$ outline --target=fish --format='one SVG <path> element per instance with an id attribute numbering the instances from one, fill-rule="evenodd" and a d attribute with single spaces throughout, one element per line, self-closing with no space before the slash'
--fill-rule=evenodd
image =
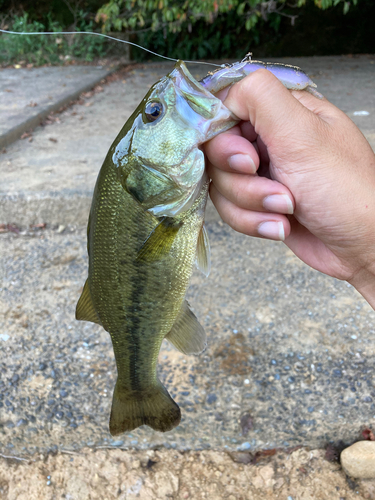
<path id="1" fill-rule="evenodd" d="M 111 146 L 100 171 L 94 191 L 88 226 L 88 244 L 89 266 L 88 276 L 76 308 L 76 318 L 100 324 L 110 334 L 116 359 L 118 376 L 114 391 L 109 427 L 112 435 L 123 433 L 144 424 L 164 433 L 180 423 L 181 411 L 157 377 L 157 358 L 164 337 L 186 354 L 202 352 L 206 344 L 205 332 L 185 299 L 186 292 L 195 262 L 206 275 L 209 271 L 210 263 L 208 236 L 203 224 L 209 181 L 205 172 L 204 155 L 198 145 L 234 125 L 237 121 L 221 101 L 203 88 L 190 73 L 181 60 L 169 75 L 165 76 L 152 87 L 126 123 Z"/>
<path id="2" fill-rule="evenodd" d="M 208 194 L 209 180 L 205 170 L 204 155 L 199 146 L 217 135 L 231 128 L 239 121 L 214 94 L 221 85 L 220 70 L 227 86 L 235 82 L 234 74 L 245 77 L 243 67 L 251 64 L 247 58 L 236 66 L 225 66 L 199 82 L 191 75 L 183 61 L 178 61 L 172 71 L 154 84 L 122 128 L 109 150 L 99 173 L 94 191 L 87 229 L 88 275 L 76 307 L 76 319 L 99 324 L 110 334 L 117 367 L 117 379 L 114 390 L 108 431 L 114 436 L 145 425 L 162 432 L 170 431 L 181 422 L 181 410 L 157 376 L 157 361 L 162 341 L 166 339 L 184 354 L 198 354 L 206 348 L 206 333 L 185 298 L 194 264 L 207 276 L 210 271 L 210 250 L 207 232 L 204 225 L 204 214 Z"/>

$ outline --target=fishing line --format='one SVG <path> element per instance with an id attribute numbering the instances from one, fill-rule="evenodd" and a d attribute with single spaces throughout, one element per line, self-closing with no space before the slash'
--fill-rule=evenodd
<path id="1" fill-rule="evenodd" d="M 172 61 L 177 62 L 177 60 L 166 56 L 161 55 L 139 45 L 135 43 L 126 40 L 122 40 L 111 36 L 100 33 L 94 32 L 79 31 L 69 32 L 17 32 L 0 29 L 0 32 L 8 34 L 19 35 L 72 35 L 77 34 L 92 35 L 104 37 L 112 40 L 134 46 L 143 50 L 158 57 L 166 59 Z M 196 61 L 185 61 L 186 63 L 211 65 L 212 66 L 220 67 L 222 66 L 213 63 Z"/>

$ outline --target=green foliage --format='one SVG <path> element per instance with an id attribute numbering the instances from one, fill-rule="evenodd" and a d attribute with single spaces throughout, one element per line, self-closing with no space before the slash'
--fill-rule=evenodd
<path id="1" fill-rule="evenodd" d="M 375 44 L 371 22 L 375 13 L 374 0 L 163 0 L 110 0 L 104 4 L 102 0 L 22 0 L 18 11 L 12 11 L 20 0 L 0 0 L 0 26 L 15 31 L 34 32 L 47 31 L 98 31 L 94 19 L 100 23 L 103 31 L 123 31 L 133 41 L 160 54 L 176 58 L 188 59 L 231 58 L 242 57 L 249 51 L 253 51 L 257 57 L 271 56 L 329 54 L 351 52 L 372 52 Z M 0 63 L 11 64 L 22 61 L 36 65 L 47 64 L 61 64 L 64 60 L 75 59 L 89 61 L 107 54 L 110 49 L 121 51 L 122 46 L 95 36 L 76 35 L 67 37 L 60 35 L 48 36 L 4 35 L 0 36 Z M 132 48 L 132 58 L 139 60 L 149 59 L 149 54 Z"/>
<path id="2" fill-rule="evenodd" d="M 175 33 L 188 28 L 191 32 L 191 26 L 198 22 L 203 21 L 211 25 L 217 17 L 236 12 L 239 25 L 250 31 L 262 20 L 266 22 L 271 14 L 288 17 L 293 20 L 298 14 L 298 7 L 304 6 L 308 0 L 297 0 L 297 4 L 294 8 L 287 0 L 244 0 L 165 0 L 110 0 L 98 10 L 96 21 L 102 23 L 103 32 L 111 30 L 120 31 L 124 30 L 130 33 L 149 30 L 156 31 L 167 28 L 169 32 Z M 351 5 L 356 5 L 358 0 L 313 0 L 315 5 L 322 10 L 342 4 L 344 13 L 348 11 Z"/>
<path id="3" fill-rule="evenodd" d="M 343 6 L 343 11 L 345 15 L 349 10 L 352 4 L 353 5 L 357 5 L 358 0 L 314 0 L 315 5 L 320 8 L 323 9 L 327 9 L 331 7 L 334 7 L 340 4 L 344 5 Z M 298 0 L 297 5 L 299 7 L 305 5 L 307 0 Z"/>
<path id="4" fill-rule="evenodd" d="M 99 57 L 103 55 L 105 50 L 105 42 L 103 38 L 95 36 L 73 35 L 68 38 L 61 35 L 17 35 L 1 34 L 0 39 L 0 63 L 10 64 L 22 61 L 36 66 L 46 64 L 62 64 L 64 61 L 72 59 L 80 59 L 84 61 L 92 61 L 95 57 Z M 63 27 L 48 15 L 46 24 L 36 21 L 29 21 L 28 14 L 25 13 L 20 16 L 14 16 L 8 27 L 9 31 L 24 32 L 28 33 L 49 31 L 54 32 L 64 31 Z M 77 24 L 74 31 L 94 31 L 94 26 L 93 21 L 86 22 L 83 12 L 79 12 Z"/>
<path id="5" fill-rule="evenodd" d="M 177 32 L 168 32 L 168 30 L 144 31 L 137 34 L 136 41 L 141 46 L 148 47 L 158 53 L 172 58 L 188 60 L 194 59 L 241 58 L 258 44 L 262 34 L 272 38 L 276 35 L 277 21 L 274 27 L 272 22 L 276 16 L 271 14 L 268 25 L 261 19 L 257 25 L 249 32 L 239 25 L 236 11 L 231 11 L 227 15 L 216 18 L 213 23 L 208 24 L 203 20 L 197 21 L 192 27 L 190 32 L 182 30 Z M 150 55 L 139 49 L 132 49 L 132 58 L 141 61 L 149 59 Z"/>
<path id="6" fill-rule="evenodd" d="M 310 48 L 311 40 L 319 39 L 319 21 L 315 18 L 324 17 L 326 13 L 331 13 L 334 18 L 342 19 L 343 10 L 337 6 L 342 0 L 324 0 L 324 4 L 315 0 L 311 0 L 304 6 L 298 9 L 292 7 L 284 1 L 279 1 L 275 8 L 276 2 L 266 2 L 258 0 L 237 1 L 233 0 L 231 4 L 232 8 L 226 12 L 213 18 L 211 22 L 207 22 L 206 18 L 197 19 L 194 23 L 185 21 L 179 25 L 173 24 L 172 28 L 167 24 L 162 25 L 162 29 L 153 29 L 151 24 L 147 27 L 135 31 L 132 40 L 156 52 L 169 57 L 185 59 L 234 58 L 241 58 L 248 52 L 254 52 L 256 57 L 274 54 L 278 52 L 279 56 L 288 55 L 277 50 L 287 32 L 298 32 L 298 28 L 303 31 L 307 28 L 302 26 L 301 21 L 306 22 L 306 17 L 315 13 L 314 19 L 316 32 L 311 38 L 292 50 L 288 46 L 288 52 L 297 55 L 304 55 L 304 50 L 311 54 Z M 150 55 L 138 49 L 132 49 L 133 58 L 140 61 L 149 59 Z M 133 1 L 133 8 L 141 3 Z M 371 2 L 373 0 L 362 0 L 361 3 Z M 119 0 L 110 0 L 112 5 Z M 206 7 L 209 2 L 205 0 L 202 4 L 206 3 Z M 257 48 L 261 43 L 262 49 Z M 332 45 L 332 41 L 325 44 Z M 117 10 L 120 17 L 121 11 Z M 118 17 L 117 22 L 122 22 Z M 300 50 L 298 54 L 294 52 Z M 268 51 L 267 46 L 272 52 Z"/>

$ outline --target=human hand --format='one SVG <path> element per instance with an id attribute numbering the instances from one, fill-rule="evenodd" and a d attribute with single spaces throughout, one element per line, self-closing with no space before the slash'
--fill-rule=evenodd
<path id="1" fill-rule="evenodd" d="M 297 91 L 289 92 L 268 70 L 258 70 L 233 86 L 227 96 L 219 95 L 231 111 L 244 122 L 203 145 L 208 159 L 208 172 L 212 180 L 210 195 L 222 219 L 237 231 L 250 235 L 282 240 L 299 258 L 312 267 L 331 276 L 348 281 L 375 307 L 375 156 L 369 144 L 354 123 L 341 111 L 325 99 L 320 100 L 305 92 Z"/>

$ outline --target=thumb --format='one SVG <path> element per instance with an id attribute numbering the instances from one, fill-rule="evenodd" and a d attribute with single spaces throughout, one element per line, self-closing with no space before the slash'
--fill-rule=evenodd
<path id="1" fill-rule="evenodd" d="M 296 134 L 305 138 L 311 127 L 311 120 L 318 120 L 316 115 L 294 97 L 274 75 L 265 69 L 260 69 L 246 77 L 231 88 L 224 102 L 226 107 L 242 120 L 250 122 L 267 147 L 276 142 L 281 138 L 288 139 L 288 133 L 293 133 L 293 144 L 297 138 Z M 313 99 L 312 103 L 318 103 L 318 99 L 303 92 L 309 98 Z"/>

